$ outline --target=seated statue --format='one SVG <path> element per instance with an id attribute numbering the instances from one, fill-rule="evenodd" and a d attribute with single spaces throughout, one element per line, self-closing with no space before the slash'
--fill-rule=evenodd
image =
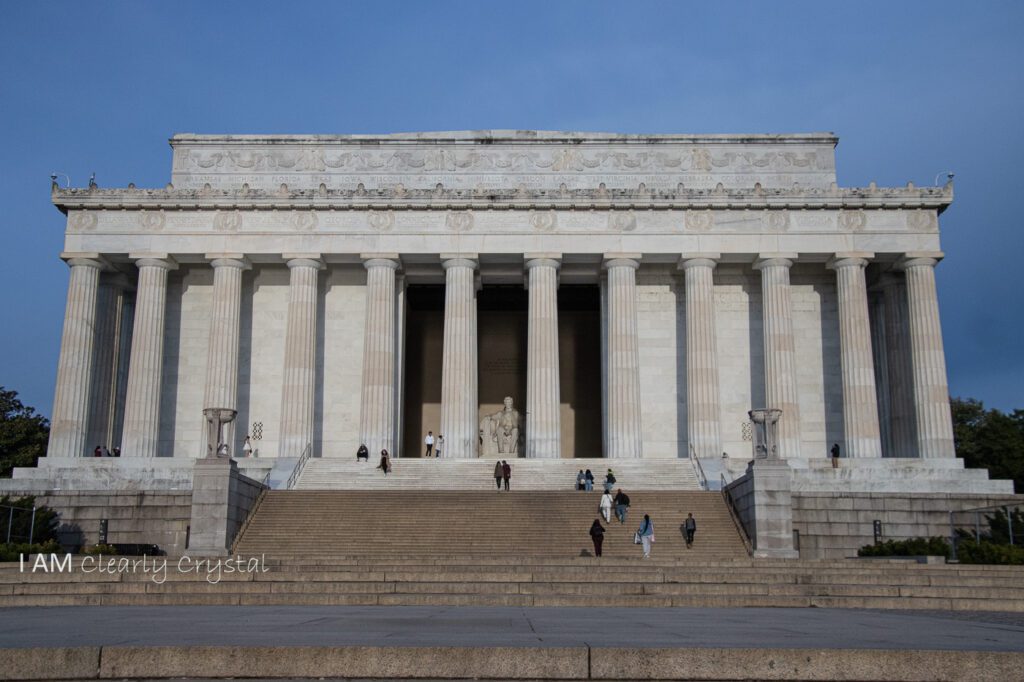
<path id="1" fill-rule="evenodd" d="M 490 415 L 485 416 L 480 425 L 481 451 L 480 456 L 485 457 L 495 455 L 508 455 L 514 457 L 518 455 L 520 438 L 523 432 L 521 414 L 513 406 L 513 399 L 505 396 L 503 409 Z"/>

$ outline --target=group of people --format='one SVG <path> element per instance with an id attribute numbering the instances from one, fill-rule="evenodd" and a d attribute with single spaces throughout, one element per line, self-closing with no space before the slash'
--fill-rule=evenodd
<path id="1" fill-rule="evenodd" d="M 576 490 L 581 491 L 592 491 L 593 489 L 595 478 L 590 469 L 580 470 L 576 478 Z M 609 468 L 605 477 L 604 486 L 604 491 L 607 493 L 611 491 L 617 481 L 612 469 Z"/>
<path id="2" fill-rule="evenodd" d="M 103 446 L 97 445 L 92 453 L 94 457 L 121 457 L 121 452 L 119 447 L 115 447 L 111 452 L 105 445 Z"/>
<path id="3" fill-rule="evenodd" d="M 504 490 L 507 491 L 510 489 L 511 466 L 506 460 L 500 460 L 496 462 L 494 470 L 494 477 L 498 491 L 502 491 L 502 484 L 504 484 Z"/>
<path id="4" fill-rule="evenodd" d="M 441 457 L 444 445 L 444 437 L 442 434 L 438 434 L 436 441 L 432 431 L 428 431 L 428 433 L 424 440 L 425 448 L 424 457 Z"/>
<path id="5" fill-rule="evenodd" d="M 609 491 L 605 491 L 601 498 L 599 509 L 606 523 L 611 523 L 611 511 L 614 504 L 616 518 L 621 524 L 625 524 L 630 502 L 629 496 L 619 489 L 613 499 Z M 652 544 L 655 542 L 654 525 L 649 515 L 645 514 L 642 521 L 634 534 L 634 543 L 642 546 L 643 558 L 650 558 Z M 589 531 L 594 547 L 595 557 L 601 557 L 604 535 L 606 530 L 599 519 L 595 519 Z M 696 523 L 692 513 L 688 513 L 683 525 L 685 543 L 687 548 L 692 548 L 696 529 Z"/>
<path id="6" fill-rule="evenodd" d="M 379 464 L 377 468 L 381 470 L 385 476 L 391 471 L 390 455 L 386 448 L 381 450 Z M 368 462 L 369 458 L 369 450 L 365 444 L 360 444 L 356 452 L 357 461 L 364 460 Z"/>

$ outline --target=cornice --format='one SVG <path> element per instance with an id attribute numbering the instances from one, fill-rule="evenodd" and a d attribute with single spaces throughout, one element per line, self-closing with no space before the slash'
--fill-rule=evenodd
<path id="1" fill-rule="evenodd" d="M 479 190 L 449 189 L 438 184 L 432 191 L 397 188 L 376 189 L 332 190 L 322 186 L 317 190 L 291 190 L 285 185 L 273 192 L 252 189 L 222 190 L 215 189 L 179 190 L 170 185 L 164 189 L 112 188 L 52 188 L 52 202 L 63 213 L 73 210 L 402 210 L 587 210 L 786 209 L 932 209 L 942 213 L 953 201 L 953 186 L 916 188 L 913 184 L 896 188 L 877 187 L 873 184 L 865 188 L 810 188 L 764 189 L 758 186 L 748 189 L 700 189 L 650 190 L 642 185 L 634 189 L 595 189 L 527 190 L 521 189 Z"/>

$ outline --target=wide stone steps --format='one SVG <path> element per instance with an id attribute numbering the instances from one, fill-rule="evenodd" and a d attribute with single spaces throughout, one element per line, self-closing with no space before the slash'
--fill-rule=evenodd
<path id="1" fill-rule="evenodd" d="M 349 458 L 323 457 L 308 460 L 295 488 L 309 490 L 485 490 L 495 488 L 493 473 L 495 461 L 482 459 L 408 458 L 392 459 L 392 470 L 386 477 L 378 467 L 379 460 L 373 456 L 369 461 L 355 461 L 354 456 Z M 616 486 L 628 490 L 701 490 L 692 462 L 687 459 L 641 459 L 637 460 L 573 459 L 540 460 L 519 458 L 508 460 L 512 467 L 511 488 L 515 490 L 574 490 L 577 472 L 589 468 L 595 476 L 595 488 L 601 488 L 607 469 L 613 468 L 617 481 Z"/>
<path id="2" fill-rule="evenodd" d="M 599 492 L 498 491 L 272 491 L 267 494 L 235 547 L 242 554 L 306 555 L 310 553 L 387 554 L 518 554 L 529 556 L 589 556 L 593 550 L 588 528 L 598 516 Z M 630 494 L 631 505 L 626 524 L 601 522 L 607 527 L 603 553 L 610 557 L 637 557 L 641 550 L 631 542 L 644 514 L 650 514 L 655 530 L 654 556 L 724 560 L 747 556 L 745 546 L 720 494 L 697 491 L 672 492 L 638 491 Z M 685 548 L 681 526 L 688 512 L 698 521 L 697 541 L 692 549 Z"/>
<path id="3" fill-rule="evenodd" d="M 207 572 L 177 572 L 175 558 L 170 558 L 165 582 L 157 585 L 151 573 L 82 573 L 21 573 L 18 564 L 0 564 L 0 606 L 210 604 L 241 605 L 452 605 L 690 607 L 753 606 L 1024 611 L 1024 568 L 914 564 L 909 562 L 850 560 L 845 562 L 654 560 L 601 558 L 548 559 L 519 556 L 452 556 L 431 558 L 409 553 L 402 557 L 264 558 L 259 572 L 223 573 L 216 585 L 207 581 Z"/>

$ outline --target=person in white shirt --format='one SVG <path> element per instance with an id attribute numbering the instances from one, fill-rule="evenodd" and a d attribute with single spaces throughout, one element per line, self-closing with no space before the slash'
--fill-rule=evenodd
<path id="1" fill-rule="evenodd" d="M 431 457 L 433 449 L 434 443 L 434 437 L 432 431 L 428 431 L 428 433 L 424 441 L 425 445 L 425 457 Z"/>
<path id="2" fill-rule="evenodd" d="M 442 451 L 444 443 L 444 438 L 442 434 L 438 434 L 435 448 L 435 452 L 434 456 L 438 458 L 442 457 Z"/>
<path id="3" fill-rule="evenodd" d="M 610 522 L 612 506 L 613 506 L 613 499 L 610 492 L 605 491 L 600 499 L 599 508 L 606 522 Z"/>
<path id="4" fill-rule="evenodd" d="M 246 435 L 242 449 L 243 453 L 243 457 L 251 457 L 253 449 L 250 440 L 250 436 Z"/>

